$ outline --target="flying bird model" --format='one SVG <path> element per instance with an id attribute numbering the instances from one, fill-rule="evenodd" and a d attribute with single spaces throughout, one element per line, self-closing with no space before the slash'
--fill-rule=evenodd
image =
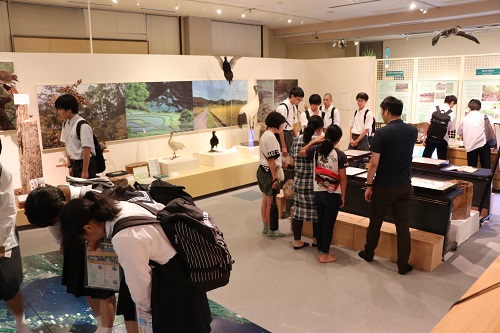
<path id="1" fill-rule="evenodd" d="M 216 131 L 212 131 L 212 138 L 210 140 L 211 149 L 210 152 L 215 152 L 219 143 L 219 140 L 216 135 Z M 214 148 L 215 146 L 215 150 Z"/>
<path id="2" fill-rule="evenodd" d="M 173 140 L 173 132 L 171 132 L 170 135 L 168 142 L 169 147 L 172 149 L 173 153 L 172 161 L 176 156 L 176 151 L 178 150 L 182 150 L 185 146 L 183 143 L 179 142 Z"/>
<path id="3" fill-rule="evenodd" d="M 254 129 L 255 125 L 257 121 L 257 113 L 259 108 L 259 104 L 258 88 L 262 86 L 255 81 L 253 87 L 255 95 L 249 98 L 247 104 L 243 106 L 240 110 L 238 117 L 238 124 L 241 129 L 243 125 L 248 123 L 250 129 Z"/>
<path id="4" fill-rule="evenodd" d="M 230 85 L 233 79 L 233 74 L 232 69 L 233 69 L 235 65 L 237 60 L 241 58 L 240 56 L 235 56 L 229 61 L 228 61 L 226 56 L 224 56 L 224 60 L 222 60 L 222 58 L 218 56 L 214 56 L 218 61 L 221 68 L 223 70 L 225 79 L 227 80 Z"/>
<path id="5" fill-rule="evenodd" d="M 432 46 L 435 46 L 439 40 L 440 37 L 447 38 L 451 36 L 460 36 L 468 39 L 475 42 L 475 43 L 480 44 L 479 40 L 475 37 L 463 31 L 460 31 L 458 25 L 457 27 L 441 31 L 441 32 L 432 39 Z"/>

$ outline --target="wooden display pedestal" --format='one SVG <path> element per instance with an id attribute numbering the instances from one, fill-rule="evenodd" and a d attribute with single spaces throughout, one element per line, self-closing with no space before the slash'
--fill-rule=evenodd
<path id="1" fill-rule="evenodd" d="M 200 164 L 213 167 L 222 167 L 233 164 L 239 161 L 240 157 L 239 152 L 236 150 L 221 149 L 213 152 L 202 152 L 194 153 L 193 156 L 198 159 Z"/>
<path id="2" fill-rule="evenodd" d="M 200 161 L 196 158 L 188 156 L 178 156 L 172 160 L 171 157 L 163 158 L 159 160 L 160 168 L 161 173 L 170 177 L 172 177 L 174 173 L 181 175 L 187 172 L 199 171 L 200 165 Z"/>
<path id="3" fill-rule="evenodd" d="M 240 155 L 242 158 L 251 159 L 258 159 L 259 157 L 259 146 L 250 147 L 248 146 L 243 146 L 239 145 L 241 146 L 235 146 L 235 147 L 240 154 Z"/>
<path id="4" fill-rule="evenodd" d="M 412 248 L 409 263 L 417 269 L 427 271 L 431 271 L 441 263 L 444 237 L 442 236 L 415 229 L 410 229 L 411 237 L 411 246 Z M 333 235 L 332 244 L 356 250 L 363 250 L 366 239 L 366 232 L 369 222 L 368 218 L 342 212 L 339 212 L 335 226 Z M 396 227 L 393 223 L 384 222 L 381 231 L 379 243 L 374 255 L 396 262 L 397 260 L 397 248 Z M 302 235 L 312 238 L 312 223 L 304 223 Z"/>

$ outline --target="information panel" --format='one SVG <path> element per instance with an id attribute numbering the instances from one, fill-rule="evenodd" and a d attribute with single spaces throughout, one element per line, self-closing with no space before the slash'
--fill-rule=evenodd
<path id="1" fill-rule="evenodd" d="M 378 80 L 377 83 L 376 109 L 374 113 L 376 116 L 376 122 L 382 122 L 381 113 L 379 107 L 380 103 L 388 96 L 392 96 L 402 100 L 403 104 L 404 104 L 403 109 L 402 119 L 406 122 L 409 118 L 408 109 L 411 102 L 411 91 L 412 85 L 411 81 L 392 81 Z"/>
<path id="2" fill-rule="evenodd" d="M 429 114 L 433 108 L 435 111 L 435 106 L 444 104 L 444 100 L 447 95 L 453 95 L 457 96 L 458 84 L 458 80 L 420 80 L 417 85 L 416 108 L 416 122 L 426 122 Z"/>

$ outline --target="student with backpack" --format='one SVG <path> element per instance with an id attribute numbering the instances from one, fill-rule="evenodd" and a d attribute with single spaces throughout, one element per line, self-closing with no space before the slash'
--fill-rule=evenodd
<path id="1" fill-rule="evenodd" d="M 339 142 L 342 136 L 342 131 L 340 127 L 336 125 L 330 125 L 327 129 L 324 137 L 320 136 L 311 141 L 300 150 L 299 155 L 308 159 L 314 161 L 314 200 L 316 207 L 318 220 L 317 233 L 317 244 L 319 253 L 317 258 L 320 263 L 327 263 L 337 261 L 336 255 L 330 253 L 330 249 L 335 222 L 339 211 L 344 205 L 347 183 L 346 169 L 348 166 L 347 155 L 335 147 Z"/>
<path id="2" fill-rule="evenodd" d="M 60 117 L 64 122 L 62 128 L 60 141 L 64 143 L 66 148 L 67 164 L 70 176 L 88 179 L 96 177 L 97 171 L 96 148 L 94 144 L 94 137 L 92 127 L 78 114 L 79 108 L 77 99 L 72 94 L 63 94 L 56 99 L 55 106 Z M 76 131 L 79 126 L 79 132 Z"/>
<path id="3" fill-rule="evenodd" d="M 279 134 L 279 139 L 278 141 L 280 145 L 283 157 L 288 157 L 289 151 L 293 142 L 294 138 L 298 136 L 295 126 L 296 121 L 297 123 L 297 107 L 299 103 L 303 100 L 304 96 L 304 91 L 299 87 L 292 87 L 289 94 L 289 97 L 281 103 L 276 109 L 276 111 L 285 117 L 285 128 Z"/>
<path id="4" fill-rule="evenodd" d="M 316 116 L 320 116 L 323 120 L 324 121 L 326 113 L 324 111 L 320 111 L 321 99 L 320 95 L 318 94 L 314 94 L 309 97 L 309 102 L 310 108 L 300 114 L 300 121 L 302 129 L 303 130 L 304 130 L 308 123 L 311 116 L 316 115 Z"/>
<path id="5" fill-rule="evenodd" d="M 326 93 L 323 98 L 323 105 L 319 107 L 321 111 L 325 112 L 324 128 L 324 132 L 329 125 L 334 124 L 340 126 L 340 114 L 339 110 L 334 107 L 332 103 L 332 96 L 330 93 Z"/>
<path id="6" fill-rule="evenodd" d="M 66 204 L 61 213 L 61 227 L 64 238 L 69 239 L 76 243 L 84 241 L 91 242 L 96 242 L 103 238 L 110 238 L 125 276 L 132 298 L 136 305 L 143 310 L 152 314 L 153 332 L 176 332 L 197 333 L 210 332 L 211 315 L 206 292 L 199 289 L 189 280 L 189 273 L 185 264 L 173 246 L 159 223 L 151 223 L 127 227 L 113 235 L 114 225 L 121 219 L 132 216 L 137 219 L 145 218 L 150 219 L 156 218 L 150 211 L 132 202 L 116 201 L 106 196 L 89 191 L 83 198 L 75 199 Z"/>
<path id="7" fill-rule="evenodd" d="M 438 159 L 447 160 L 447 153 L 449 137 L 448 132 L 455 130 L 456 124 L 456 115 L 453 109 L 457 102 L 457 97 L 453 95 L 449 95 L 445 97 L 444 104 L 433 107 L 430 111 L 427 118 L 428 125 L 424 133 L 424 138 L 423 143 L 424 147 L 423 157 L 431 158 L 434 151 L 437 150 L 437 155 Z"/>
<path id="8" fill-rule="evenodd" d="M 371 111 L 366 108 L 366 104 L 369 98 L 367 94 L 363 92 L 359 92 L 356 97 L 356 100 L 358 107 L 354 112 L 349 124 L 350 128 L 349 135 L 350 135 L 349 140 L 350 138 L 348 149 L 365 150 L 369 150 L 369 144 L 368 137 L 372 129 L 373 121 L 373 116 Z"/>

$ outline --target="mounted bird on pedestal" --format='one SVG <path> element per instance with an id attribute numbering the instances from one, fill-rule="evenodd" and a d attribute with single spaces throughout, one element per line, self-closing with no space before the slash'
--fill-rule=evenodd
<path id="1" fill-rule="evenodd" d="M 458 30 L 462 27 L 458 26 L 457 27 L 449 29 L 443 30 L 432 39 L 432 46 L 436 45 L 440 38 L 440 37 L 447 38 L 451 36 L 460 36 L 468 39 L 475 42 L 475 43 L 480 44 L 479 40 L 475 37 L 463 31 Z"/>
<path id="2" fill-rule="evenodd" d="M 257 118 L 260 102 L 258 92 L 258 88 L 262 88 L 262 85 L 258 84 L 256 80 L 251 80 L 249 86 L 253 87 L 253 93 L 249 90 L 248 95 L 247 104 L 243 106 L 240 110 L 238 117 L 238 125 L 241 129 L 244 124 L 248 124 L 250 135 L 249 139 L 253 142 L 254 138 L 253 132 L 256 124 L 257 124 Z"/>
<path id="3" fill-rule="evenodd" d="M 216 135 L 216 131 L 212 131 L 212 139 L 211 137 L 210 142 L 211 148 L 209 152 L 215 152 L 217 151 L 217 147 L 219 143 L 219 140 Z M 215 146 L 215 150 L 214 148 Z"/>
<path id="4" fill-rule="evenodd" d="M 221 68 L 223 70 L 225 79 L 227 80 L 230 85 L 233 80 L 233 74 L 232 69 L 233 69 L 235 65 L 237 60 L 241 58 L 241 56 L 235 56 L 229 61 L 228 61 L 226 56 L 225 55 L 223 60 L 222 57 L 216 56 L 214 56 L 218 61 Z"/>
<path id="5" fill-rule="evenodd" d="M 168 142 L 169 147 L 172 149 L 173 153 L 173 157 L 171 158 L 172 160 L 177 157 L 176 155 L 176 151 L 178 150 L 182 150 L 185 146 L 183 143 L 179 142 L 173 140 L 173 136 L 174 132 L 171 132 L 170 135 Z"/>

